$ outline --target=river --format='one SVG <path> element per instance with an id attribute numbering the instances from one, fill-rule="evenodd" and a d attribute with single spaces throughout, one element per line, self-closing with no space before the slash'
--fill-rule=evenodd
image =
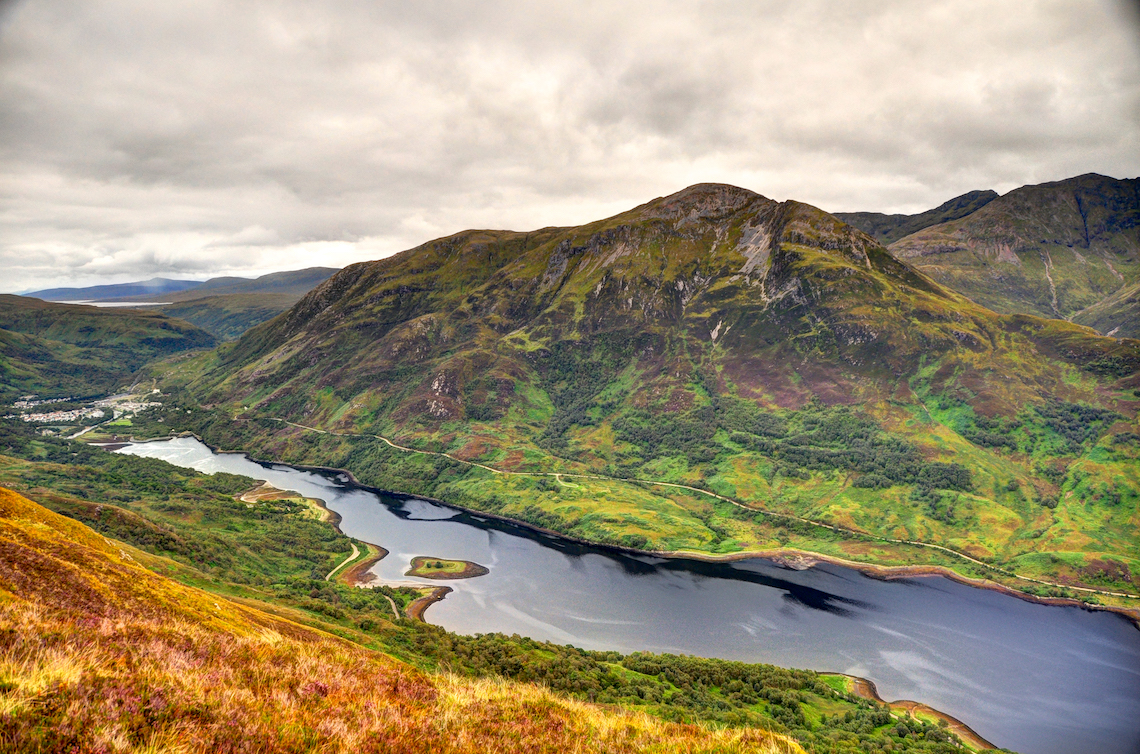
<path id="1" fill-rule="evenodd" d="M 404 495 L 377 492 L 352 485 L 345 476 L 260 464 L 238 454 L 216 454 L 193 438 L 129 445 L 118 452 L 157 458 L 202 471 L 240 473 L 321 500 L 342 517 L 341 529 L 349 536 L 385 547 L 391 553 L 372 570 L 380 580 L 441 584 L 403 576 L 413 555 L 472 560 L 491 569 L 485 577 L 445 582 L 456 590 L 426 612 L 427 620 L 459 633 L 513 633 L 591 649 L 680 653 L 846 673 L 873 679 L 882 698 L 917 700 L 959 718 L 996 745 L 1028 754 L 1140 754 L 1140 630 L 1120 615 L 1074 607 L 1046 606 L 932 576 L 882 581 L 830 563 L 797 571 L 760 558 L 721 564 L 633 555 L 587 546 Z"/>

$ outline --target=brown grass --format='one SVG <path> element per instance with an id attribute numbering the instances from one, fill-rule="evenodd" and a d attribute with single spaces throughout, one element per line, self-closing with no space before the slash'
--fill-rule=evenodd
<path id="1" fill-rule="evenodd" d="M 186 752 L 538 752 L 758 752 L 780 754 L 802 751 L 794 742 L 762 730 L 712 731 L 566 700 L 536 686 L 425 674 L 395 659 L 162 578 L 138 566 L 124 548 L 9 491 L 0 489 L 0 750 L 7 752 Z"/>

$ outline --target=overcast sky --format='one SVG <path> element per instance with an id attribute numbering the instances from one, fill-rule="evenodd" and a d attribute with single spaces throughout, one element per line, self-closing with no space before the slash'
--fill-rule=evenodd
<path id="1" fill-rule="evenodd" d="M 1009 0 L 944 2 L 576 2 L 237 0 L 0 0 L 0 291 L 149 278 L 247 274 L 377 258 L 470 227 L 525 229 L 593 221 L 698 182 L 731 182 L 778 200 L 799 199 L 830 210 L 921 211 L 974 188 L 1008 189 L 1093 171 L 1120 178 L 1140 176 L 1140 49 L 1134 3 Z"/>

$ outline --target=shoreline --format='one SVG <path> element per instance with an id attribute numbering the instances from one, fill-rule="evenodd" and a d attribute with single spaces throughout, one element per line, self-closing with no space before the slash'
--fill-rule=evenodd
<path id="1" fill-rule="evenodd" d="M 405 611 L 406 616 L 410 619 L 420 621 L 426 623 L 424 616 L 424 612 L 432 605 L 444 599 L 446 595 L 454 591 L 451 587 L 443 586 L 432 588 L 428 594 L 409 603 Z"/>
<path id="2" fill-rule="evenodd" d="M 366 545 L 377 550 L 377 554 L 370 556 L 351 565 L 337 577 L 343 579 L 346 584 L 353 587 L 360 587 L 369 585 L 376 580 L 376 575 L 367 573 L 373 566 L 389 554 L 388 550 L 378 545 L 371 543 L 363 543 Z"/>
<path id="3" fill-rule="evenodd" d="M 691 551 L 665 551 L 641 550 L 618 545 L 595 542 L 552 530 L 505 516 L 466 507 L 427 496 L 390 490 L 362 483 L 350 470 L 326 466 L 297 464 L 256 458 L 249 452 L 238 450 L 223 450 L 212 445 L 194 432 L 187 431 L 143 440 L 130 439 L 129 445 L 170 440 L 182 437 L 193 437 L 215 453 L 244 455 L 256 463 L 270 465 L 279 464 L 302 470 L 322 471 L 346 476 L 353 485 L 372 492 L 421 499 L 472 515 L 498 521 L 594 548 L 630 555 L 717 562 L 731 562 L 750 559 L 765 559 L 800 571 L 814 563 L 796 569 L 796 563 L 825 562 L 855 570 L 869 577 L 886 580 L 927 576 L 940 576 L 967 586 L 995 591 L 1033 603 L 1115 613 L 1127 619 L 1140 631 L 1140 607 L 1125 607 L 1091 604 L 1070 597 L 1042 597 L 987 579 L 976 579 L 959 573 L 947 566 L 929 564 L 923 565 L 883 565 L 850 560 L 822 553 L 791 548 L 780 548 L 773 550 L 754 550 L 720 554 Z"/>
<path id="4" fill-rule="evenodd" d="M 868 679 L 841 673 L 831 673 L 831 675 L 841 676 L 850 679 L 853 693 L 857 696 L 887 705 L 893 711 L 900 711 L 913 718 L 917 711 L 945 721 L 949 730 L 975 748 L 982 750 L 994 750 L 998 748 L 971 728 L 969 725 L 954 717 L 922 703 L 908 700 L 887 701 L 880 696 L 874 682 Z"/>

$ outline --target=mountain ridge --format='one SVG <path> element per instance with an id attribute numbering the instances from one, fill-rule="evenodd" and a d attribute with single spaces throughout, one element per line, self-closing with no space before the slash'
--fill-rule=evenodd
<path id="1" fill-rule="evenodd" d="M 1117 179 L 1091 173 L 1068 179 L 1018 188 L 988 203 L 968 215 L 919 230 L 890 244 L 891 253 L 995 311 L 1069 319 L 1140 279 L 1140 179 Z"/>
<path id="2" fill-rule="evenodd" d="M 933 209 L 911 215 L 870 212 L 834 212 L 835 216 L 867 233 L 886 245 L 927 227 L 963 217 L 970 214 L 999 196 L 994 190 L 974 190 L 953 198 Z"/>

